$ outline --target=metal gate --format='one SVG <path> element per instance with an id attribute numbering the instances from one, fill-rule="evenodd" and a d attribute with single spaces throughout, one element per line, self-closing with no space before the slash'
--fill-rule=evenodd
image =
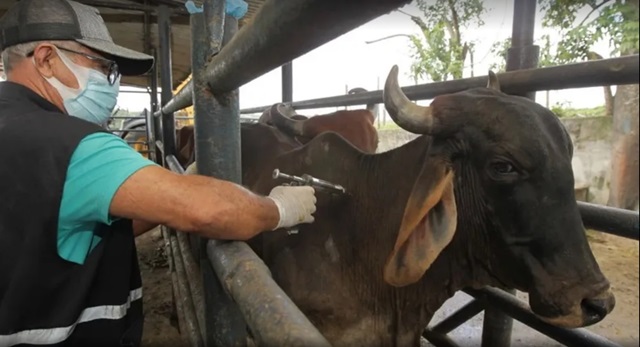
<path id="1" fill-rule="evenodd" d="M 379 16 L 407 4 L 407 0 L 352 1 L 338 0 L 267 0 L 251 22 L 237 32 L 237 20 L 224 14 L 224 0 L 204 0 L 202 11 L 191 14 L 192 64 L 193 80 L 174 96 L 171 95 L 170 14 L 166 5 L 158 8 L 162 92 L 160 108 L 153 107 L 147 118 L 149 142 L 153 144 L 156 160 L 176 172 L 184 172 L 175 158 L 175 112 L 193 104 L 195 113 L 196 149 L 199 173 L 240 183 L 240 113 L 259 113 L 271 105 L 239 111 L 238 88 L 272 69 L 282 66 L 284 102 L 291 102 L 292 81 L 291 61 L 317 47 Z M 171 256 L 172 281 L 180 320 L 194 346 L 237 346 L 246 344 L 247 327 L 259 346 L 329 346 L 328 342 L 300 311 L 272 279 L 266 266 L 244 242 L 224 242 L 193 237 L 165 228 L 163 232 L 167 251 Z M 533 98 L 534 91 L 639 83 L 638 55 L 537 69 L 539 47 L 532 44 L 536 0 L 517 0 L 515 4 L 512 43 L 507 60 L 508 71 L 498 75 L 503 91 Z M 619 346 L 584 329 L 567 330 L 546 324 L 532 314 L 527 305 L 508 292 L 493 288 L 466 291 L 476 299 L 437 325 L 424 331 L 424 337 L 437 346 L 456 346 L 446 334 L 484 309 L 483 346 L 505 347 L 510 345 L 512 317 L 568 346 Z M 638 213 L 579 202 L 585 227 L 638 240 Z M 486 84 L 486 76 L 406 87 L 404 91 L 411 100 L 430 99 L 441 94 L 456 92 Z M 382 101 L 382 90 L 364 93 L 293 102 L 293 108 L 304 109 L 358 105 Z M 151 90 L 158 87 L 155 72 L 151 82 Z M 260 291 L 250 290 L 260 286 Z"/>

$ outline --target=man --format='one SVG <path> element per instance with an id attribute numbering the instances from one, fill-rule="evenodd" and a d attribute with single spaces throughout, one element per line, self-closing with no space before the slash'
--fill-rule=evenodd
<path id="1" fill-rule="evenodd" d="M 316 198 L 311 187 L 277 187 L 266 197 L 256 195 L 236 184 L 203 176 L 175 174 L 145 159 L 120 139 L 99 127 L 110 115 L 116 103 L 121 75 L 137 75 L 146 73 L 153 65 L 152 57 L 115 45 L 97 9 L 68 0 L 21 0 L 9 9 L 0 22 L 0 46 L 7 81 L 0 85 L 0 346 L 27 345 L 128 346 L 139 344 L 142 329 L 141 282 L 133 237 L 159 224 L 211 238 L 246 240 L 263 231 L 313 222 Z"/>

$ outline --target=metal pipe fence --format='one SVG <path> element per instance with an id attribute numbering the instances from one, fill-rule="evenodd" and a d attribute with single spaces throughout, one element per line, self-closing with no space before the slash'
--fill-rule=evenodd
<path id="1" fill-rule="evenodd" d="M 236 91 L 221 94 L 214 98 L 207 88 L 206 80 L 203 79 L 207 61 L 211 56 L 219 51 L 220 47 L 234 35 L 237 29 L 237 19 L 225 15 L 225 5 L 223 1 L 211 1 L 203 4 L 203 12 L 191 16 L 192 41 L 191 54 L 192 63 L 194 112 L 195 149 L 198 160 L 198 173 L 238 183 L 240 178 L 240 162 L 239 115 L 237 111 L 238 96 Z M 247 339 L 246 324 L 238 307 L 224 289 L 222 283 L 222 278 L 216 276 L 207 256 L 206 244 L 213 241 L 202 239 L 193 241 L 198 245 L 197 256 L 200 261 L 204 284 L 206 289 L 204 295 L 204 313 L 206 325 L 209 327 L 206 338 L 209 345 L 237 346 Z"/>
<path id="2" fill-rule="evenodd" d="M 266 267 L 245 242 L 223 242 L 212 240 L 204 240 L 200 243 L 207 248 L 195 252 L 200 259 L 200 268 L 204 290 L 204 342 L 208 345 L 245 345 L 247 338 L 247 324 L 256 342 L 266 346 L 293 345 L 303 346 L 307 345 L 330 346 L 326 340 L 273 281 Z M 229 17 L 224 18 L 219 10 L 224 11 L 224 1 L 204 1 L 204 13 L 192 14 L 192 59 L 194 76 L 191 89 L 193 94 L 195 119 L 196 156 L 203 159 L 198 160 L 199 173 L 240 183 L 240 155 L 238 90 L 220 93 L 214 98 L 209 89 L 209 81 L 203 71 L 210 56 L 214 53 L 219 38 L 211 35 L 224 32 L 225 36 L 222 41 L 227 41 L 235 31 L 232 26 L 238 22 Z M 183 284 L 176 287 L 180 294 L 190 298 L 181 299 L 181 311 L 184 322 L 189 328 L 192 343 L 198 343 L 194 331 L 203 324 L 195 322 L 201 315 L 190 310 L 197 298 L 187 290 L 189 286 Z M 156 141 L 156 145 L 163 153 L 165 164 L 178 171 L 174 155 L 176 149 L 166 145 L 175 142 L 175 136 L 166 127 L 168 121 L 173 123 L 173 113 L 161 113 L 163 129 L 162 141 Z M 173 257 L 179 257 L 180 249 L 173 246 Z M 239 274 L 231 270 L 240 266 L 245 270 Z M 276 322 L 272 318 L 274 314 L 284 318 Z M 170 103 L 163 93 L 163 105 Z M 180 262 L 174 260 L 176 269 L 180 270 Z M 170 231 L 168 237 L 173 240 L 175 232 Z M 247 264 L 253 264 L 250 269 L 244 269 Z M 225 27 L 224 31 L 218 27 L 223 23 Z M 270 302 L 266 307 L 258 303 Z M 252 283 L 248 288 L 241 283 Z M 260 287 L 259 296 L 254 287 Z M 162 81 L 166 84 L 165 74 Z M 167 57 L 167 51 L 161 55 Z"/>
<path id="3" fill-rule="evenodd" d="M 639 54 L 627 56 L 542 68 L 516 70 L 497 74 L 502 89 L 505 93 L 520 94 L 535 91 L 556 90 L 614 85 L 636 84 L 640 83 L 640 63 Z M 439 95 L 453 93 L 477 87 L 484 87 L 487 82 L 487 76 L 476 77 L 408 86 L 401 88 L 408 98 L 415 101 L 431 99 Z M 298 101 L 289 103 L 294 109 L 311 109 L 360 105 L 371 103 L 382 103 L 382 90 L 378 90 L 348 95 L 343 95 Z M 247 108 L 241 110 L 242 114 L 261 113 L 272 105 Z"/>
<path id="4" fill-rule="evenodd" d="M 154 132 L 161 135 L 155 143 L 167 165 L 177 172 L 183 172 L 173 155 L 175 150 L 174 112 L 195 103 L 196 152 L 200 173 L 239 182 L 239 113 L 260 113 L 269 106 L 238 110 L 237 88 L 276 67 L 280 66 L 362 24 L 409 2 L 404 0 L 389 0 L 376 2 L 331 0 L 267 0 L 256 17 L 224 46 L 217 47 L 216 23 L 220 24 L 219 11 L 222 0 L 204 0 L 204 14 L 192 14 L 192 30 L 203 24 L 207 29 L 193 31 L 192 63 L 194 79 L 173 97 L 163 92 L 162 109 L 154 112 L 154 119 L 161 121 L 162 131 L 154 126 Z M 271 278 L 269 270 L 244 242 L 223 242 L 209 240 L 196 247 L 195 255 L 200 261 L 204 300 L 204 326 L 197 313 L 189 313 L 188 300 L 180 307 L 181 316 L 188 326 L 206 331 L 192 334 L 192 343 L 197 344 L 199 334 L 207 345 L 242 343 L 244 325 L 248 325 L 258 345 L 310 345 L 329 346 L 326 340 Z M 638 55 L 538 69 L 531 68 L 498 74 L 504 92 L 529 96 L 534 91 L 639 83 Z M 465 290 L 476 299 L 433 328 L 425 330 L 424 336 L 437 346 L 456 346 L 446 334 L 483 309 L 495 308 L 569 346 L 616 346 L 607 340 L 582 330 L 570 330 L 544 325 L 521 301 L 499 289 L 487 288 L 481 290 Z M 638 213 L 584 203 L 578 203 L 586 227 L 638 240 Z M 401 88 L 411 100 L 421 100 L 486 85 L 486 76 Z M 306 109 L 358 105 L 382 101 L 382 90 L 371 92 L 292 102 L 294 109 Z M 514 42 L 521 45 L 512 47 L 509 64 L 526 68 L 533 64 L 531 52 L 535 51 L 528 39 L 530 32 L 526 28 L 514 33 Z M 163 65 L 170 61 L 164 23 L 159 27 Z M 196 286 L 175 285 L 177 291 L 191 293 L 191 305 L 199 298 L 193 298 Z M 170 69 L 162 67 L 163 87 L 170 81 Z M 189 247 L 172 247 L 173 257 L 181 256 Z M 494 336 L 501 347 L 510 344 L 503 336 Z M 290 99 L 291 87 L 282 90 L 284 99 Z M 171 246 L 172 234 L 167 233 L 166 243 Z M 212 146 L 213 137 L 224 144 Z M 257 286 L 262 289 L 258 294 L 251 288 Z M 289 78 L 289 66 L 282 73 Z M 185 270 L 178 280 L 188 277 Z M 521 7 L 523 12 L 533 0 Z M 273 314 L 284 319 L 274 321 Z M 214 314 L 215 309 L 227 316 Z M 177 246 L 180 240 L 174 236 Z"/>
<path id="5" fill-rule="evenodd" d="M 206 79 L 213 94 L 236 89 L 256 78 L 306 53 L 375 18 L 410 2 L 409 0 L 381 0 L 377 1 L 357 0 L 348 1 L 340 0 L 267 0 L 249 24 L 244 27 L 224 49 L 210 60 L 206 69 Z M 172 113 L 192 105 L 193 80 L 191 81 L 167 104 L 156 115 Z"/>

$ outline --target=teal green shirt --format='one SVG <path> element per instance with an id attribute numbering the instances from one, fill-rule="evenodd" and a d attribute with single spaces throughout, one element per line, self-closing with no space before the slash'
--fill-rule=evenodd
<path id="1" fill-rule="evenodd" d="M 93 248 L 100 242 L 101 238 L 93 234 L 98 223 L 110 224 L 115 220 L 109 213 L 110 204 L 115 193 L 123 182 L 134 173 L 140 169 L 148 166 L 157 164 L 145 158 L 131 147 L 122 139 L 114 135 L 106 133 L 95 133 L 86 137 L 79 143 L 72 156 L 67 171 L 59 214 L 57 242 L 58 252 L 63 259 L 79 264 L 83 264 L 86 257 Z"/>

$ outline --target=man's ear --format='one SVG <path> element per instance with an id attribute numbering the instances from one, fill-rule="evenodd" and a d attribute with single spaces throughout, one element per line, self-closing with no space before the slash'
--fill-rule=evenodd
<path id="1" fill-rule="evenodd" d="M 453 238 L 457 224 L 457 212 L 454 193 L 454 173 L 447 161 L 439 157 L 430 157 L 424 165 L 413 186 L 412 191 L 406 204 L 402 221 L 394 247 L 385 264 L 383 278 L 388 284 L 398 287 L 409 285 L 419 280 Z"/>
<path id="2" fill-rule="evenodd" d="M 42 76 L 46 78 L 51 78 L 54 74 L 54 69 L 52 64 L 52 60 L 56 57 L 56 53 L 52 45 L 42 43 L 44 44 L 37 45 L 34 51 L 32 57 L 35 67 Z"/>

